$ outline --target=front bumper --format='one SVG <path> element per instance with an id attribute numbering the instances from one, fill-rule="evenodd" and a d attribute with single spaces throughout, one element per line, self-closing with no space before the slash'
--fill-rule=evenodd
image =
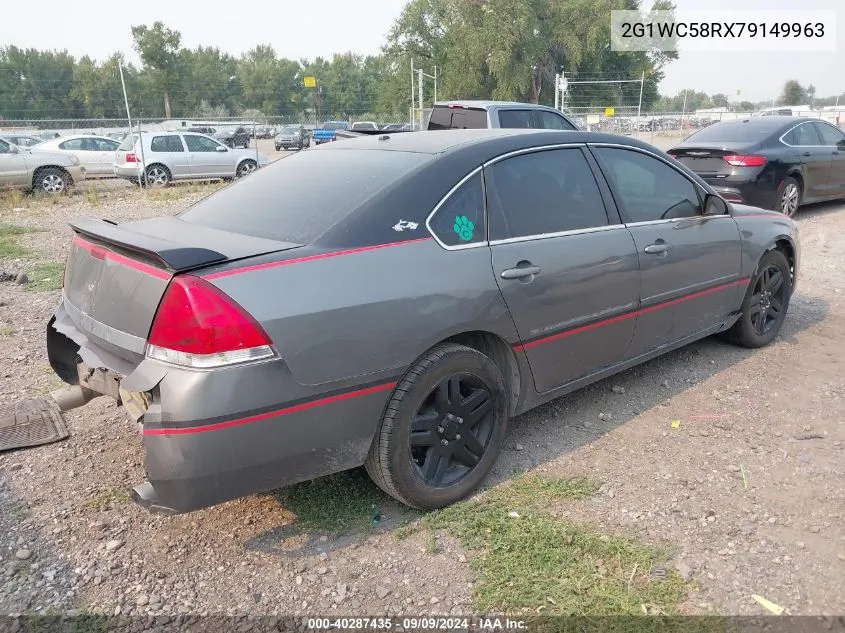
<path id="1" fill-rule="evenodd" d="M 79 355 L 91 367 L 103 367 L 119 377 L 121 399 L 137 393 L 146 408 L 141 419 L 147 481 L 136 487 L 132 498 L 151 510 L 171 514 L 197 510 L 246 495 L 259 493 L 359 466 L 364 462 L 382 413 L 395 383 L 386 378 L 365 385 L 349 383 L 327 387 L 308 387 L 295 382 L 284 362 L 278 359 L 215 370 L 192 370 L 145 359 L 138 363 L 125 363 L 106 353 L 76 328 L 61 305 L 47 327 L 47 348 L 51 366 L 62 379 L 73 384 Z"/>

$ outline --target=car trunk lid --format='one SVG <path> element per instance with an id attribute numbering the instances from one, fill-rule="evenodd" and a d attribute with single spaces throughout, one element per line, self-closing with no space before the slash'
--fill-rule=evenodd
<path id="1" fill-rule="evenodd" d="M 668 153 L 697 174 L 703 177 L 729 174 L 736 167 L 726 162 L 725 157 L 731 156 L 752 154 L 760 148 L 760 144 L 736 143 L 728 143 L 693 145 L 688 146 L 682 145 L 669 150 Z"/>
<path id="2" fill-rule="evenodd" d="M 65 307 L 76 328 L 94 343 L 125 360 L 138 361 L 143 355 L 148 335 L 160 301 L 172 277 L 177 274 L 227 262 L 299 247 L 298 244 L 248 236 L 186 223 L 175 217 L 166 217 L 127 223 L 118 225 L 104 220 L 81 220 L 70 225 L 75 234 L 65 270 L 64 287 Z"/>

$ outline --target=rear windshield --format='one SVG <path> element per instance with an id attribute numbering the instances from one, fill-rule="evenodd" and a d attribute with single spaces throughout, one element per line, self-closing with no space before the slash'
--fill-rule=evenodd
<path id="1" fill-rule="evenodd" d="M 344 130 L 349 128 L 349 124 L 346 122 L 334 121 L 330 121 L 323 124 L 322 129 L 327 130 Z"/>
<path id="2" fill-rule="evenodd" d="M 270 165 L 202 200 L 179 216 L 184 221 L 207 227 L 246 235 L 302 244 L 309 244 L 369 199 L 432 158 L 427 154 L 372 150 L 333 149 L 303 152 Z"/>
<path id="3" fill-rule="evenodd" d="M 137 139 L 137 135 L 129 135 L 122 141 L 117 150 L 123 151 L 127 151 L 132 150 L 134 146 Z"/>
<path id="4" fill-rule="evenodd" d="M 486 129 L 488 126 L 486 110 L 443 106 L 435 106 L 432 110 L 428 125 L 428 130 L 461 129 Z"/>
<path id="5" fill-rule="evenodd" d="M 771 136 L 784 127 L 782 123 L 774 121 L 756 118 L 747 123 L 740 121 L 722 122 L 703 128 L 686 139 L 685 143 L 702 141 L 707 142 L 721 141 L 736 142 L 759 142 Z"/>

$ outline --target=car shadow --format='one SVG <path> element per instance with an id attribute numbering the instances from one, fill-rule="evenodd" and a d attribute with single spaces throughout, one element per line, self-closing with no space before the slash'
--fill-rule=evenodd
<path id="1" fill-rule="evenodd" d="M 822 217 L 840 212 L 845 212 L 845 200 L 832 201 L 809 204 L 805 206 L 801 206 L 794 218 L 798 222 L 804 219 Z"/>
<path id="2" fill-rule="evenodd" d="M 493 469 L 482 485 L 482 490 L 503 483 L 517 474 L 555 460 L 588 444 L 650 410 L 760 352 L 728 344 L 718 337 L 709 337 L 561 397 L 512 419 L 503 451 Z M 245 543 L 245 547 L 267 554 L 288 557 L 308 556 L 345 548 L 362 543 L 374 534 L 397 531 L 402 525 L 424 515 L 397 503 L 379 490 L 367 478 L 363 484 L 356 478 L 366 478 L 362 468 L 321 479 L 341 485 L 329 486 L 340 490 L 344 489 L 342 478 L 353 477 L 354 491 L 349 495 L 312 495 L 306 503 L 334 506 L 356 504 L 364 511 L 376 508 L 380 514 L 366 528 L 334 531 L 329 517 L 322 529 L 302 526 L 298 521 L 266 530 Z M 820 298 L 802 294 L 800 290 L 792 299 L 788 317 L 774 345 L 798 345 L 798 334 L 825 319 L 828 313 L 828 303 Z M 300 514 L 288 502 L 295 488 L 313 486 L 311 481 L 290 488 L 270 493 L 280 504 L 295 514 Z M 313 508 L 303 507 L 300 501 L 300 510 L 313 515 Z M 331 517 L 331 508 L 326 508 L 323 516 Z"/>

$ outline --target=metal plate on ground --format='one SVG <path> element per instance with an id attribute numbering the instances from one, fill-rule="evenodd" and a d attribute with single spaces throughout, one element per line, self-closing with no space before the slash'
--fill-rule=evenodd
<path id="1" fill-rule="evenodd" d="M 52 443 L 67 438 L 69 433 L 58 406 L 50 399 L 35 398 L 12 403 L 0 405 L 0 452 Z"/>

